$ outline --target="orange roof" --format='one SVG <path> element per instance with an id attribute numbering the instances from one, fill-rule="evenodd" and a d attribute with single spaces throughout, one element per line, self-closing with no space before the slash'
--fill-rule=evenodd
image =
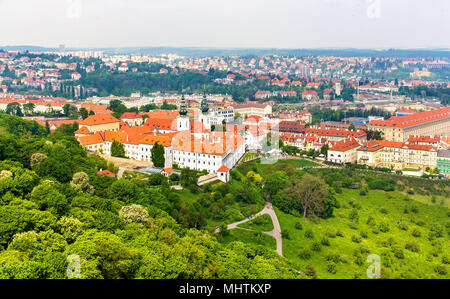
<path id="1" fill-rule="evenodd" d="M 125 114 L 124 112 L 120 118 L 123 119 L 137 119 L 142 118 L 142 115 L 138 113 L 132 112 L 125 112 Z"/>
<path id="2" fill-rule="evenodd" d="M 332 151 L 339 151 L 344 152 L 355 148 L 360 146 L 360 145 L 354 138 L 350 138 L 348 139 L 342 140 L 336 143 L 333 147 L 328 150 Z"/>
<path id="3" fill-rule="evenodd" d="M 109 114 L 98 114 L 90 116 L 81 122 L 80 125 L 84 125 L 88 126 L 105 124 L 114 123 L 120 123 L 120 120 L 119 120 L 111 115 Z"/>
<path id="4" fill-rule="evenodd" d="M 152 135 L 148 135 L 141 139 L 139 143 L 142 144 L 148 144 L 153 145 L 157 143 L 164 146 L 164 147 L 168 147 L 172 145 L 172 138 L 179 132 L 176 132 L 167 134 Z"/>
<path id="5" fill-rule="evenodd" d="M 441 139 L 441 137 L 437 136 L 432 137 L 430 136 L 418 136 L 410 135 L 408 141 L 410 143 L 416 143 L 420 142 L 425 143 L 438 143 Z"/>
<path id="6" fill-rule="evenodd" d="M 442 119 L 450 118 L 450 107 L 446 107 L 440 109 L 422 112 L 400 117 L 394 116 L 389 119 L 385 121 L 377 120 L 373 120 L 368 124 L 372 126 L 383 127 L 407 127 Z"/>
<path id="7" fill-rule="evenodd" d="M 75 134 L 82 134 L 87 135 L 92 134 L 87 127 L 81 127 L 79 130 L 75 131 Z"/>
<path id="8" fill-rule="evenodd" d="M 156 118 L 150 117 L 152 118 L 148 118 L 145 124 L 145 125 L 149 127 L 153 130 L 158 129 L 164 130 L 175 131 L 177 130 L 177 122 L 175 119 L 167 118 L 166 119 Z"/>
<path id="9" fill-rule="evenodd" d="M 341 130 L 327 129 L 323 129 L 307 128 L 306 130 L 306 134 L 310 134 L 322 136 L 346 137 L 352 137 L 357 138 L 362 137 L 367 135 L 365 132 L 361 131 L 357 131 Z"/>
<path id="10" fill-rule="evenodd" d="M 95 135 L 82 136 L 78 138 L 79 142 L 84 146 L 92 145 L 96 144 L 100 144 L 104 142 L 104 140 L 101 135 L 100 133 L 93 134 Z"/>
<path id="11" fill-rule="evenodd" d="M 396 142 L 381 140 L 373 140 L 368 142 L 364 145 L 359 148 L 358 147 L 358 151 L 365 151 L 372 152 L 376 151 L 385 147 L 392 148 L 402 148 L 404 143 L 400 142 Z"/>
<path id="12" fill-rule="evenodd" d="M 175 110 L 155 110 L 157 111 L 152 111 L 145 113 L 141 113 L 141 115 L 146 115 L 150 118 L 161 119 L 174 119 L 178 117 L 179 116 L 179 112 Z"/>
<path id="13" fill-rule="evenodd" d="M 162 170 L 164 171 L 164 172 L 168 174 L 170 174 L 173 170 L 173 168 L 166 168 Z"/>
<path id="14" fill-rule="evenodd" d="M 224 166 L 222 166 L 216 171 L 219 172 L 228 172 L 230 169 L 227 167 L 223 165 Z"/>
<path id="15" fill-rule="evenodd" d="M 437 149 L 435 147 L 427 145 L 411 144 L 405 144 L 405 145 L 408 149 L 424 151 L 436 151 Z"/>
<path id="16" fill-rule="evenodd" d="M 96 174 L 99 175 L 103 176 L 105 175 L 111 177 L 115 177 L 114 173 L 110 172 L 112 171 L 106 170 L 102 170 L 104 171 L 100 171 Z"/>

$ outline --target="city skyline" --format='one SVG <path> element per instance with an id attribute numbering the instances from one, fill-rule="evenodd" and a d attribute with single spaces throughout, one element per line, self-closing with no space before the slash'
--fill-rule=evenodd
<path id="1" fill-rule="evenodd" d="M 320 0 L 316 1 L 308 0 L 299 1 L 283 0 L 277 2 L 248 0 L 244 2 L 235 0 L 225 1 L 209 1 L 201 0 L 189 1 L 135 0 L 131 1 L 115 0 L 110 1 L 100 0 L 85 1 L 81 0 L 58 1 L 54 0 L 33 1 L 23 0 L 1 0 L 0 9 L 6 12 L 0 22 L 0 26 L 7 28 L 0 39 L 0 45 L 31 45 L 47 47 L 56 47 L 62 43 L 71 48 L 163 47 L 252 48 L 276 48 L 283 49 L 316 48 L 401 49 L 450 48 L 450 41 L 441 37 L 450 35 L 450 22 L 448 16 L 450 3 L 442 0 L 434 0 L 424 5 L 419 1 L 395 0 L 391 1 L 377 0 Z"/>

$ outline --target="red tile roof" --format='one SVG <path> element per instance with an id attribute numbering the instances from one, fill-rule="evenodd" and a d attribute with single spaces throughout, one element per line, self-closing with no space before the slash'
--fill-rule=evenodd
<path id="1" fill-rule="evenodd" d="M 108 170 L 102 170 L 104 171 L 100 171 L 96 174 L 99 175 L 104 176 L 115 177 L 115 174 Z"/>
<path id="2" fill-rule="evenodd" d="M 378 120 L 374 120 L 369 123 L 370 126 L 383 127 L 406 127 L 413 126 L 421 124 L 440 119 L 445 119 L 450 118 L 450 107 L 446 107 L 440 109 L 422 112 L 400 117 L 394 116 L 389 119 L 385 121 Z"/>
<path id="3" fill-rule="evenodd" d="M 105 124 L 114 123 L 120 123 L 120 120 L 119 120 L 111 115 L 109 114 L 98 114 L 90 116 L 81 122 L 80 125 L 84 125 L 88 126 Z"/>
<path id="4" fill-rule="evenodd" d="M 123 119 L 137 119 L 142 118 L 142 115 L 138 113 L 130 112 L 125 112 L 125 114 L 124 112 L 120 118 Z"/>
<path id="5" fill-rule="evenodd" d="M 222 166 L 216 171 L 219 172 L 228 172 L 230 169 L 227 167 L 223 165 L 224 166 Z"/>
<path id="6" fill-rule="evenodd" d="M 360 145 L 354 138 L 350 138 L 348 139 L 342 140 L 338 142 L 332 147 L 328 150 L 331 151 L 337 151 L 344 152 L 355 148 L 360 146 Z"/>

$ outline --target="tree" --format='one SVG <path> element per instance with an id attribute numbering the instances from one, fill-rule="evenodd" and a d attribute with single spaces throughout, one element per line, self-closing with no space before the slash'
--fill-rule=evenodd
<path id="1" fill-rule="evenodd" d="M 188 168 L 185 168 L 181 170 L 180 178 L 180 182 L 183 187 L 187 187 L 191 185 L 196 185 L 198 180 L 197 179 L 197 174 L 195 170 L 192 170 Z"/>
<path id="2" fill-rule="evenodd" d="M 126 206 L 122 207 L 120 211 L 119 212 L 119 216 L 124 219 L 125 223 L 146 223 L 149 219 L 149 214 L 147 210 L 147 209 L 140 205 L 132 204 L 134 205 Z"/>
<path id="3" fill-rule="evenodd" d="M 289 182 L 289 178 L 285 172 L 283 171 L 276 171 L 266 177 L 263 190 L 267 195 L 272 196 L 276 195 L 279 191 L 286 187 L 287 183 Z"/>
<path id="4" fill-rule="evenodd" d="M 37 165 L 47 158 L 47 155 L 46 155 L 42 153 L 35 153 L 31 156 L 30 161 L 30 166 L 33 167 Z"/>
<path id="5" fill-rule="evenodd" d="M 292 184 L 283 190 L 284 195 L 292 200 L 297 201 L 301 205 L 303 213 L 303 217 L 305 218 L 309 215 L 315 216 L 326 209 L 326 202 L 328 198 L 328 192 L 327 187 L 324 181 L 320 178 L 307 174 L 305 174 L 300 180 L 296 179 L 293 180 Z"/>
<path id="6" fill-rule="evenodd" d="M 76 106 L 69 104 L 65 104 L 63 107 L 63 111 L 66 116 L 72 119 L 77 119 L 78 117 L 78 108 Z"/>
<path id="7" fill-rule="evenodd" d="M 34 113 L 35 105 L 34 103 L 27 103 L 22 105 L 24 112 L 27 115 L 32 115 Z"/>
<path id="8" fill-rule="evenodd" d="M 176 110 L 177 108 L 177 106 L 172 104 L 168 104 L 167 101 L 164 101 L 160 108 L 160 109 L 165 110 Z"/>
<path id="9" fill-rule="evenodd" d="M 123 158 L 127 157 L 125 155 L 125 148 L 123 144 L 115 140 L 112 142 L 111 149 L 111 156 L 115 157 L 119 157 Z"/>
<path id="10" fill-rule="evenodd" d="M 88 118 L 89 114 L 89 113 L 86 108 L 81 108 L 79 111 L 80 114 L 83 120 L 87 118 Z"/>
<path id="11" fill-rule="evenodd" d="M 329 149 L 329 145 L 328 144 L 324 144 L 321 148 L 320 153 L 324 155 L 324 156 L 328 156 L 327 155 Z"/>
<path id="12" fill-rule="evenodd" d="M 19 103 L 15 102 L 7 104 L 6 113 L 11 115 L 22 116 L 23 116 L 22 110 L 21 109 L 21 105 Z"/>
<path id="13" fill-rule="evenodd" d="M 164 146 L 159 144 L 156 142 L 152 148 L 151 151 L 151 155 L 152 161 L 155 167 L 164 167 L 165 165 Z"/>
<path id="14" fill-rule="evenodd" d="M 89 184 L 89 176 L 84 172 L 79 172 L 74 174 L 72 181 L 70 183 L 71 186 L 77 190 L 81 191 L 82 192 L 91 194 L 94 192 L 94 188 Z"/>
<path id="15" fill-rule="evenodd" d="M 348 128 L 349 131 L 357 131 L 357 130 L 354 124 L 353 123 L 351 124 L 350 125 Z"/>

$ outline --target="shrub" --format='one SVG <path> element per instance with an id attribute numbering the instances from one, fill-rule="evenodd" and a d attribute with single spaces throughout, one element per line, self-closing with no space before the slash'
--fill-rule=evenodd
<path id="1" fill-rule="evenodd" d="M 383 206 L 380 210 L 381 213 L 384 214 L 388 214 L 388 210 L 385 208 Z"/>
<path id="2" fill-rule="evenodd" d="M 296 228 L 294 229 L 301 230 L 303 229 L 302 223 L 299 221 L 296 222 L 294 227 Z"/>
<path id="3" fill-rule="evenodd" d="M 440 265 L 436 265 L 434 268 L 435 272 L 440 275 L 447 275 L 448 272 L 446 266 L 447 265 L 441 264 Z"/>
<path id="4" fill-rule="evenodd" d="M 309 238 L 310 239 L 314 238 L 314 234 L 312 230 L 308 229 L 309 230 L 306 230 L 304 234 L 305 238 Z"/>
<path id="5" fill-rule="evenodd" d="M 300 258 L 306 260 L 306 259 L 310 259 L 311 257 L 311 250 L 307 248 L 305 248 L 301 250 L 298 255 Z"/>
<path id="6" fill-rule="evenodd" d="M 421 232 L 419 228 L 413 228 L 412 233 L 411 231 L 411 235 L 415 237 L 419 237 L 421 236 Z"/>
<path id="7" fill-rule="evenodd" d="M 288 240 L 289 240 L 291 239 L 289 230 L 285 229 L 286 230 L 282 230 L 281 235 L 282 233 L 282 238 L 284 238 Z"/>
<path id="8" fill-rule="evenodd" d="M 329 261 L 336 263 L 336 264 L 340 262 L 341 260 L 341 258 L 339 254 L 335 252 L 331 252 L 333 253 L 328 253 L 325 258 L 328 262 Z"/>
<path id="9" fill-rule="evenodd" d="M 326 237 L 322 237 L 321 242 L 322 245 L 325 246 L 330 246 L 330 242 L 328 238 Z"/>
<path id="10" fill-rule="evenodd" d="M 368 238 L 368 234 L 367 231 L 363 230 L 361 231 L 360 232 L 360 236 L 363 238 L 367 239 Z"/>
<path id="11" fill-rule="evenodd" d="M 328 229 L 326 232 L 326 236 L 330 238 L 335 238 L 336 236 L 336 231 L 332 229 Z"/>
<path id="12" fill-rule="evenodd" d="M 322 247 L 320 242 L 316 241 L 312 243 L 311 246 L 311 250 L 318 252 L 320 252 Z"/>
<path id="13" fill-rule="evenodd" d="M 353 222 L 358 223 L 359 221 L 359 217 L 358 210 L 356 209 L 352 209 L 349 214 L 349 219 Z"/>
<path id="14" fill-rule="evenodd" d="M 361 242 L 361 238 L 360 237 L 356 235 L 352 235 L 351 240 L 353 240 L 351 241 L 355 243 L 359 243 Z"/>
<path id="15" fill-rule="evenodd" d="M 383 222 L 384 223 L 380 223 L 379 228 L 380 231 L 384 233 L 388 232 L 390 229 L 388 224 Z"/>
<path id="16" fill-rule="evenodd" d="M 413 252 L 419 252 L 419 246 L 416 242 L 412 241 L 407 243 L 406 242 L 405 249 L 406 249 Z"/>
<path id="17" fill-rule="evenodd" d="M 375 220 L 373 216 L 369 216 L 366 222 L 366 224 L 374 226 L 372 225 L 376 225 L 376 224 Z"/>
<path id="18" fill-rule="evenodd" d="M 407 231 L 408 229 L 408 224 L 406 222 L 402 221 L 398 224 L 398 228 L 402 230 Z"/>
<path id="19" fill-rule="evenodd" d="M 315 268 L 310 264 L 308 265 L 307 266 L 305 272 L 306 275 L 314 279 L 318 278 L 317 277 L 317 274 Z"/>
<path id="20" fill-rule="evenodd" d="M 336 263 L 335 263 L 331 261 L 327 263 L 327 271 L 332 274 L 335 274 L 337 271 L 336 267 Z"/>
<path id="21" fill-rule="evenodd" d="M 400 259 L 404 259 L 404 253 L 402 249 L 403 248 L 397 247 L 399 246 L 395 246 L 393 247 L 392 248 L 392 252 L 396 258 Z"/>
<path id="22" fill-rule="evenodd" d="M 364 241 L 365 242 L 362 242 L 359 248 L 360 252 L 363 253 L 368 253 L 370 252 L 370 248 L 368 244 Z"/>

